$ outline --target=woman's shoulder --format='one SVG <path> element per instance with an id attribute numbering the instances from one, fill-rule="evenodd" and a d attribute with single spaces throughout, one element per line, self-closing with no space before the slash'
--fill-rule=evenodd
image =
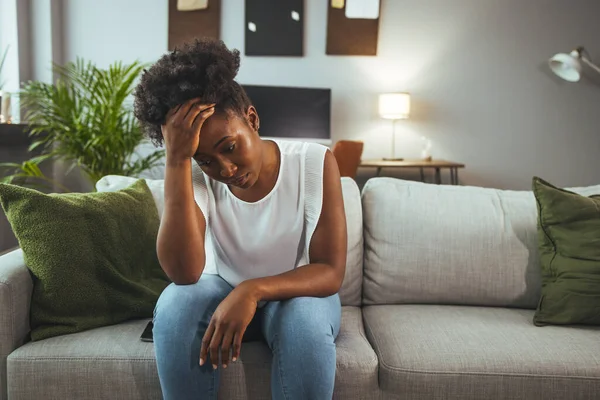
<path id="1" fill-rule="evenodd" d="M 304 184 L 312 187 L 314 182 L 319 187 L 323 178 L 325 157 L 328 149 L 329 148 L 321 144 L 313 142 L 286 140 L 276 140 L 282 155 L 282 161 L 286 166 L 284 169 L 286 174 L 290 174 L 296 177 L 303 177 Z M 299 170 L 303 170 L 303 174 L 299 174 Z"/>

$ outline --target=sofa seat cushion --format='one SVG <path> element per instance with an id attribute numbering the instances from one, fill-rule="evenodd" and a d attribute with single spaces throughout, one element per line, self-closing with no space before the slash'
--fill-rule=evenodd
<path id="1" fill-rule="evenodd" d="M 142 342 L 139 338 L 149 320 L 137 320 L 69 335 L 55 337 L 37 342 L 29 342 L 8 356 L 8 395 L 10 399 L 21 400 L 37 398 L 52 399 L 116 399 L 141 400 L 162 399 L 156 367 L 153 343 Z M 337 343 L 336 399 L 364 399 L 377 398 L 378 393 L 377 358 L 372 348 L 365 338 L 360 307 L 343 307 L 342 323 Z M 263 342 L 250 342 L 243 345 L 240 361 L 232 364 L 222 373 L 220 399 L 270 399 L 270 378 L 271 352 Z"/>
<path id="2" fill-rule="evenodd" d="M 410 305 L 379 305 L 366 307 L 363 311 L 367 336 L 375 348 L 380 364 L 379 380 L 382 391 L 408 399 L 548 399 L 597 399 L 600 392 L 600 328 L 552 327 L 537 327 L 532 324 L 533 310 L 463 306 Z"/>

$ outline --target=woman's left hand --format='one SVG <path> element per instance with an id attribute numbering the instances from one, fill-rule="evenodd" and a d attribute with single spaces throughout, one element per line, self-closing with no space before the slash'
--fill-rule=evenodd
<path id="1" fill-rule="evenodd" d="M 221 360 L 224 368 L 226 368 L 230 359 L 230 350 L 233 349 L 232 360 L 236 361 L 239 356 L 243 336 L 257 309 L 258 302 L 250 285 L 242 283 L 233 290 L 230 293 L 220 304 L 213 315 L 202 341 L 200 355 L 200 365 L 203 365 L 207 359 L 207 353 L 210 352 L 210 358 L 214 369 L 218 368 L 219 356 L 219 347 L 221 352 Z"/>

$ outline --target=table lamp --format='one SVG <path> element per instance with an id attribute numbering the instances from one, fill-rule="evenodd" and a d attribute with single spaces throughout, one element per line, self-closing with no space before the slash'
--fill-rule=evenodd
<path id="1" fill-rule="evenodd" d="M 579 46 L 568 54 L 563 53 L 559 53 L 550 58 L 549 63 L 549 67 L 556 75 L 565 80 L 571 82 L 576 82 L 580 80 L 582 68 L 582 62 L 589 66 L 597 72 L 600 73 L 600 68 L 589 60 L 589 52 L 587 58 L 583 54 L 588 52 L 584 47 Z"/>
<path id="2" fill-rule="evenodd" d="M 386 93 L 379 95 L 379 113 L 382 118 L 387 119 L 391 119 L 393 128 L 392 133 L 392 154 L 391 158 L 384 158 L 384 160 L 389 160 L 400 161 L 404 159 L 400 158 L 395 158 L 395 138 L 396 134 L 395 129 L 395 124 L 397 120 L 408 118 L 410 113 L 410 93 Z"/>

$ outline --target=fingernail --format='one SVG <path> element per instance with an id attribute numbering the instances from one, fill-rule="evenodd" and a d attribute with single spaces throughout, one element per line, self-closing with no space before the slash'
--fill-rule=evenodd
<path id="1" fill-rule="evenodd" d="M 204 361 L 201 357 L 199 364 L 201 367 L 204 363 Z"/>

